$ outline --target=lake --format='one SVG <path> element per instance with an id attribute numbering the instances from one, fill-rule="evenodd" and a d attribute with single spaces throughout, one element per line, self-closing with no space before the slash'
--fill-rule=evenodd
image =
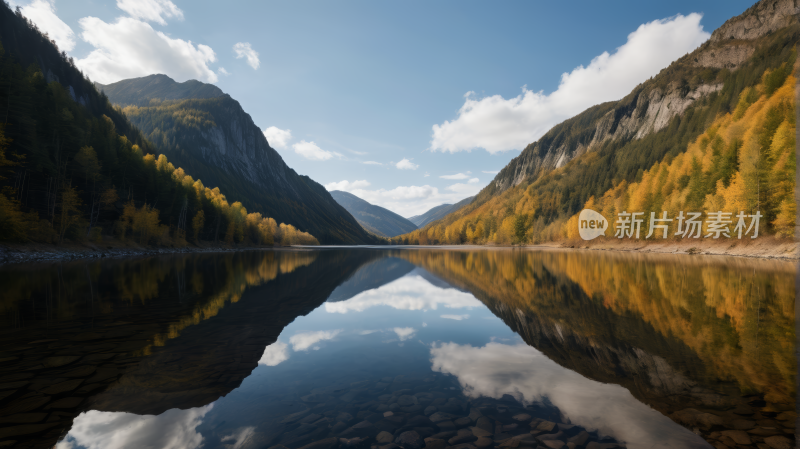
<path id="1" fill-rule="evenodd" d="M 83 261 L 0 266 L 0 448 L 190 448 L 361 449 L 610 448 L 795 447 L 796 399 L 795 264 L 776 260 L 564 250 L 458 248 L 454 249 L 337 248 L 251 251 L 234 253 L 174 255 L 124 260 Z"/>

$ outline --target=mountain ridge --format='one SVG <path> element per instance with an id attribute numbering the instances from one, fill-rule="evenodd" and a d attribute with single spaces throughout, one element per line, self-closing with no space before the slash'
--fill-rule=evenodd
<path id="1" fill-rule="evenodd" d="M 362 227 L 380 236 L 391 238 L 414 230 L 418 227 L 413 223 L 405 218 L 387 209 L 370 203 L 350 193 L 342 191 L 335 190 L 330 192 L 332 198 L 354 216 Z"/>
<path id="2" fill-rule="evenodd" d="M 471 196 L 460 201 L 454 204 L 443 204 L 432 208 L 422 214 L 408 218 L 408 220 L 415 224 L 419 229 L 434 221 L 438 220 L 470 203 L 474 200 L 475 196 Z"/>

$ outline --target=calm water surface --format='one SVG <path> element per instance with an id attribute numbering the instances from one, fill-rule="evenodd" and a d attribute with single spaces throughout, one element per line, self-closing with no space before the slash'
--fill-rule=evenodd
<path id="1" fill-rule="evenodd" d="M 795 266 L 788 262 L 710 257 L 523 250 L 332 249 L 170 256 L 147 259 L 0 267 L 0 447 L 115 448 L 171 448 L 380 449 L 568 448 L 795 447 L 796 400 Z"/>

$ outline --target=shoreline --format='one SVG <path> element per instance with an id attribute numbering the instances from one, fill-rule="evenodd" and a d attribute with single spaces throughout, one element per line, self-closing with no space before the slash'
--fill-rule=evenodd
<path id="1" fill-rule="evenodd" d="M 751 240 L 734 241 L 726 240 L 678 240 L 650 241 L 620 240 L 602 237 L 591 241 L 576 240 L 524 245 L 405 245 L 399 246 L 391 245 L 381 246 L 365 245 L 372 248 L 389 250 L 401 248 L 414 249 L 496 249 L 509 248 L 532 249 L 547 249 L 609 251 L 627 253 L 720 256 L 785 260 L 800 260 L 800 245 L 793 240 L 785 240 L 777 239 L 772 236 L 766 236 L 755 241 Z M 105 248 L 92 244 L 68 244 L 61 246 L 45 244 L 16 244 L 12 243 L 0 244 L 0 266 L 28 263 L 62 262 L 80 260 L 121 258 L 181 254 L 222 253 L 242 251 L 267 250 L 300 250 L 346 248 L 364 248 L 360 245 L 280 246 L 255 246 L 235 247 L 219 245 L 193 245 L 180 248 L 176 247 L 143 247 L 135 245 L 127 245 L 117 241 L 103 242 Z"/>
<path id="2" fill-rule="evenodd" d="M 621 240 L 610 238 L 600 238 L 590 241 L 578 240 L 546 243 L 535 246 L 568 249 L 579 249 L 599 251 L 635 252 L 642 253 L 717 256 L 727 256 L 765 259 L 796 260 L 800 259 L 800 245 L 794 240 L 778 239 L 772 236 L 767 236 L 754 240 L 712 240 L 708 239 L 686 240 L 674 240 L 670 239 L 649 241 Z"/>
<path id="3" fill-rule="evenodd" d="M 115 246 L 108 246 L 104 249 L 94 245 L 78 244 L 69 244 L 62 246 L 39 244 L 0 244 L 0 267 L 9 265 L 31 263 L 64 262 L 83 260 L 112 259 L 178 254 L 222 253 L 243 251 L 266 250 L 300 250 L 305 249 L 288 246 L 251 246 L 241 247 L 219 246 L 201 246 L 193 245 L 180 248 L 174 247 L 151 248 L 138 246 L 128 246 L 115 242 Z"/>

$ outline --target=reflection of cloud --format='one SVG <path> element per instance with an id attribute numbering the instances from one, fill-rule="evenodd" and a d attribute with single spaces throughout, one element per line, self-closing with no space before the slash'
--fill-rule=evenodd
<path id="1" fill-rule="evenodd" d="M 398 336 L 400 340 L 400 341 L 404 341 L 412 337 L 413 335 L 416 331 L 416 329 L 409 327 L 402 328 L 396 327 L 392 329 Z"/>
<path id="2" fill-rule="evenodd" d="M 203 436 L 195 430 L 201 424 L 203 417 L 211 410 L 213 403 L 203 407 L 186 410 L 171 409 L 158 416 L 149 415 L 141 416 L 124 412 L 110 412 L 90 411 L 82 413 L 74 420 L 72 427 L 64 440 L 57 445 L 57 449 L 65 449 L 80 446 L 89 449 L 112 449 L 152 447 L 171 449 L 193 449 L 203 446 Z"/>
<path id="3" fill-rule="evenodd" d="M 482 304 L 470 294 L 454 289 L 444 289 L 433 285 L 420 276 L 406 276 L 395 281 L 357 295 L 345 301 L 324 303 L 325 310 L 330 313 L 360 312 L 376 306 L 385 305 L 401 310 L 435 310 L 440 306 L 453 309 L 482 306 Z"/>
<path id="4" fill-rule="evenodd" d="M 628 390 L 620 386 L 593 381 L 560 366 L 535 349 L 524 344 L 510 345 L 490 343 L 483 347 L 446 343 L 431 348 L 432 370 L 457 376 L 465 394 L 472 397 L 485 396 L 499 398 L 505 394 L 510 394 L 526 404 L 546 398 L 574 423 L 615 437 L 626 442 L 628 448 L 709 447 L 700 438 L 633 397 Z"/>
<path id="5" fill-rule="evenodd" d="M 441 315 L 441 318 L 455 320 L 459 321 L 464 320 L 469 318 L 469 314 L 458 315 L 448 314 L 444 314 L 446 315 Z"/>
<path id="6" fill-rule="evenodd" d="M 231 445 L 229 444 L 225 446 L 231 449 L 240 449 L 251 438 L 255 431 L 255 427 L 245 427 L 240 429 L 236 432 L 221 438 L 221 442 L 231 442 L 235 441 L 235 443 Z"/>
<path id="7" fill-rule="evenodd" d="M 286 343 L 277 340 L 276 342 L 266 347 L 262 356 L 258 363 L 268 366 L 276 366 L 289 358 L 288 347 Z"/>
<path id="8" fill-rule="evenodd" d="M 299 333 L 291 337 L 290 340 L 294 351 L 302 351 L 307 350 L 320 341 L 332 339 L 342 331 L 340 330 L 335 330 L 331 331 L 320 331 Z"/>

